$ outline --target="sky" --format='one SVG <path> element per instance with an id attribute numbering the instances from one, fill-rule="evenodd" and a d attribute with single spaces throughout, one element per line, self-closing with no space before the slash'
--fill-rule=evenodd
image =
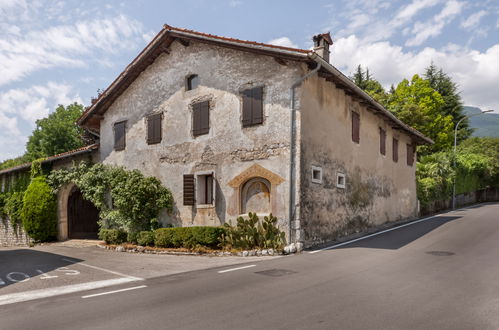
<path id="1" fill-rule="evenodd" d="M 0 161 L 22 155 L 28 137 L 36 126 L 36 120 L 45 117 L 60 104 L 81 103 L 87 106 L 98 90 L 105 89 L 162 28 L 163 24 L 229 37 L 307 49 L 312 48 L 312 35 L 330 31 L 333 41 L 331 63 L 347 75 L 351 75 L 359 64 L 369 68 L 370 73 L 386 87 L 423 72 L 432 62 L 446 72 L 458 84 L 464 104 L 499 111 L 499 0 L 320 0 L 314 1 L 244 0 L 122 1 L 92 0 L 80 1 L 0 0 Z"/>

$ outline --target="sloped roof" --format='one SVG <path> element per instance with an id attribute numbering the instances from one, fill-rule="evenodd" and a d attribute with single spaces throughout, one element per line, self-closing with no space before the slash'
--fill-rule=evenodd
<path id="1" fill-rule="evenodd" d="M 74 156 L 79 154 L 93 152 L 91 151 L 99 149 L 99 144 L 94 144 L 76 149 L 48 157 L 41 163 L 49 163 L 58 160 Z M 4 174 L 18 171 L 30 168 L 32 163 L 28 162 L 17 166 L 5 169 L 0 171 L 0 175 Z"/>
<path id="2" fill-rule="evenodd" d="M 278 46 L 274 45 L 213 35 L 186 29 L 165 25 L 162 29 L 154 38 L 111 84 L 87 109 L 77 121 L 79 125 L 95 129 L 99 127 L 102 116 L 112 104 L 155 59 L 163 53 L 169 53 L 169 47 L 175 39 L 186 45 L 192 40 L 264 55 L 271 56 L 282 59 L 305 62 L 311 65 L 321 64 L 320 74 L 350 95 L 359 102 L 365 104 L 369 109 L 382 116 L 391 123 L 394 129 L 399 129 L 411 135 L 418 144 L 432 144 L 433 141 L 401 121 L 394 115 L 373 99 L 332 65 L 326 62 L 316 53 L 310 50 Z"/>

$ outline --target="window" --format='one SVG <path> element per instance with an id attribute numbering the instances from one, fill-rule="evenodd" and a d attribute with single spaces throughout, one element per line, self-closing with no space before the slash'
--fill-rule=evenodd
<path id="1" fill-rule="evenodd" d="M 322 168 L 320 167 L 312 166 L 312 182 L 315 183 L 322 183 Z"/>
<path id="2" fill-rule="evenodd" d="M 407 165 L 409 166 L 413 166 L 414 160 L 414 146 L 411 144 L 407 144 Z"/>
<path id="3" fill-rule="evenodd" d="M 161 142 L 162 138 L 162 114 L 160 113 L 158 114 L 150 115 L 147 119 L 147 143 L 150 144 L 156 144 Z"/>
<path id="4" fill-rule="evenodd" d="M 337 173 L 336 180 L 336 186 L 339 188 L 345 188 L 346 186 L 346 175 L 342 173 Z"/>
<path id="5" fill-rule="evenodd" d="M 398 139 L 394 138 L 393 138 L 392 143 L 392 150 L 393 160 L 394 162 L 398 162 Z"/>
<path id="6" fill-rule="evenodd" d="M 384 129 L 380 128 L 379 130 L 380 136 L 380 152 L 382 155 L 386 155 L 386 132 Z"/>
<path id="7" fill-rule="evenodd" d="M 193 105 L 193 134 L 195 137 L 201 135 L 209 133 L 209 127 L 210 129 L 209 120 L 209 101 L 206 101 L 194 104 Z"/>
<path id="8" fill-rule="evenodd" d="M 186 78 L 186 90 L 191 90 L 196 89 L 199 85 L 199 76 L 195 74 L 191 75 Z"/>
<path id="9" fill-rule="evenodd" d="M 196 196 L 196 203 L 202 205 L 210 205 L 214 204 L 214 178 L 213 173 L 208 173 L 210 174 L 205 174 L 197 175 L 196 182 L 198 188 Z"/>
<path id="10" fill-rule="evenodd" d="M 242 123 L 243 127 L 247 127 L 264 123 L 263 122 L 263 87 L 258 87 L 246 90 L 242 92 L 243 103 L 242 116 Z"/>
<path id="11" fill-rule="evenodd" d="M 358 144 L 359 142 L 360 144 L 360 117 L 359 113 L 358 113 L 354 111 L 351 112 L 352 116 L 352 141 Z"/>
<path id="12" fill-rule="evenodd" d="M 126 145 L 126 121 L 122 121 L 114 124 L 114 149 L 118 151 L 119 150 L 124 150 Z"/>

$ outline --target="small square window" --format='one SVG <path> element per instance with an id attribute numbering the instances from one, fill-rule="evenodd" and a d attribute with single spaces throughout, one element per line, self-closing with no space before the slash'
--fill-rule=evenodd
<path id="1" fill-rule="evenodd" d="M 186 78 L 186 90 L 192 90 L 197 88 L 199 84 L 199 76 L 195 74 L 192 74 Z"/>
<path id="2" fill-rule="evenodd" d="M 336 180 L 336 187 L 344 189 L 346 186 L 346 175 L 342 173 L 337 173 Z"/>
<path id="3" fill-rule="evenodd" d="M 312 182 L 315 183 L 321 184 L 322 182 L 322 168 L 320 167 L 312 166 Z"/>

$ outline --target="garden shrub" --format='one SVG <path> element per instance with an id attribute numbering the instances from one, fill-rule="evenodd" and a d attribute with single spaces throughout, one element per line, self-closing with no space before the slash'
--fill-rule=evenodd
<path id="1" fill-rule="evenodd" d="M 168 248 L 173 247 L 172 239 L 173 235 L 173 231 L 171 230 L 174 228 L 160 228 L 154 231 L 155 237 L 154 242 L 155 246 L 164 248 Z"/>
<path id="2" fill-rule="evenodd" d="M 142 246 L 153 246 L 155 242 L 155 233 L 151 231 L 142 231 L 138 233 L 137 238 L 137 243 Z"/>
<path id="3" fill-rule="evenodd" d="M 203 247 L 216 248 L 220 245 L 222 236 L 225 232 L 224 227 L 187 227 L 165 228 L 160 228 L 155 231 L 155 245 L 159 247 L 165 247 L 184 248 L 191 249 L 203 246 Z"/>
<path id="4" fill-rule="evenodd" d="M 138 242 L 138 238 L 139 232 L 128 232 L 127 235 L 127 241 L 128 243 L 137 244 Z"/>
<path id="5" fill-rule="evenodd" d="M 57 235 L 57 205 L 55 197 L 50 187 L 43 176 L 40 176 L 33 178 L 25 193 L 24 192 L 23 205 L 21 211 L 22 225 L 27 234 L 36 241 L 47 241 L 55 239 Z"/>
<path id="6" fill-rule="evenodd" d="M 237 220 L 236 227 L 228 223 L 224 224 L 225 228 L 225 232 L 222 236 L 222 244 L 225 248 L 246 249 L 253 249 L 257 248 L 266 249 L 270 248 L 277 249 L 282 249 L 286 243 L 285 238 L 285 233 L 281 231 L 277 226 L 277 218 L 270 214 L 269 216 L 265 216 L 263 221 L 260 221 L 256 214 L 249 212 L 247 220 L 240 216 Z"/>
<path id="7" fill-rule="evenodd" d="M 108 244 L 119 244 L 124 243 L 127 239 L 127 234 L 125 231 L 117 229 L 100 229 L 99 231 L 99 235 L 98 235 L 100 239 L 105 241 Z"/>

